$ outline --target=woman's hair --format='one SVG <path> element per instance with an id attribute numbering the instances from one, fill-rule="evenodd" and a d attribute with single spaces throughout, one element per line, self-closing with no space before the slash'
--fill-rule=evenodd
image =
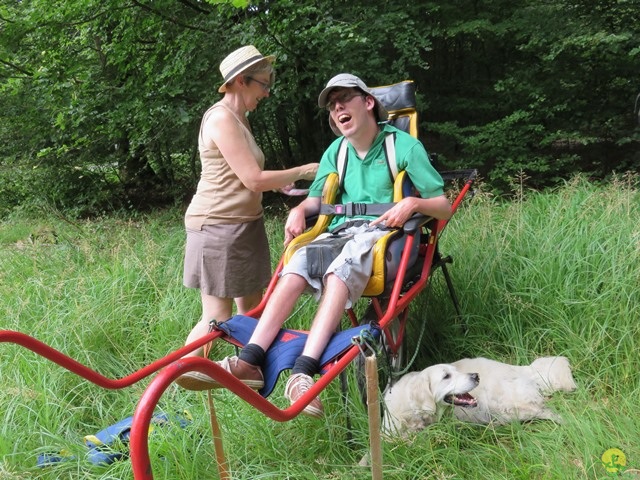
<path id="1" fill-rule="evenodd" d="M 275 71 L 272 63 L 265 59 L 264 59 L 249 67 L 243 71 L 238 74 L 247 77 L 252 77 L 261 74 L 266 73 L 270 77 L 269 84 L 273 85 L 275 78 Z M 234 77 L 233 81 L 237 77 Z"/>

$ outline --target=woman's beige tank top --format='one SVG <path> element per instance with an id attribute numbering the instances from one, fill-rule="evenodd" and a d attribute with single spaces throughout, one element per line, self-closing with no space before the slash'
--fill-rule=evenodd
<path id="1" fill-rule="evenodd" d="M 185 224 L 187 228 L 200 230 L 203 225 L 244 223 L 258 219 L 263 215 L 262 192 L 253 192 L 246 188 L 231 168 L 211 138 L 204 138 L 203 127 L 215 108 L 224 108 L 233 115 L 243 131 L 244 138 L 248 144 L 259 167 L 264 170 L 265 159 L 263 153 L 256 143 L 252 134 L 236 114 L 219 102 L 208 109 L 203 116 L 199 136 L 199 151 L 202 168 L 201 177 L 195 194 L 185 214 Z"/>

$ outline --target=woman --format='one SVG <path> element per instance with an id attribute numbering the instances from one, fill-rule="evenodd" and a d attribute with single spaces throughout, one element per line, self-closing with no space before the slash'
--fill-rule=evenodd
<path id="1" fill-rule="evenodd" d="M 199 150 L 202 167 L 201 177 L 195 194 L 186 212 L 185 221 L 187 236 L 184 270 L 184 284 L 188 287 L 201 289 L 202 317 L 187 337 L 187 344 L 207 334 L 211 318 L 223 321 L 231 317 L 234 300 L 238 313 L 244 313 L 257 306 L 271 276 L 270 252 L 263 220 L 262 192 L 277 189 L 285 191 L 297 180 L 313 180 L 318 167 L 316 162 L 284 170 L 263 170 L 265 159 L 252 134 L 247 117 L 269 93 L 274 80 L 273 56 L 264 57 L 254 46 L 245 46 L 229 54 L 219 66 L 224 80 L 218 91 L 224 94 L 223 98 L 204 113 L 199 134 Z M 177 381 L 186 388 L 193 388 L 192 382 L 198 382 L 197 375 L 186 374 Z M 188 355 L 203 355 L 201 349 Z"/>

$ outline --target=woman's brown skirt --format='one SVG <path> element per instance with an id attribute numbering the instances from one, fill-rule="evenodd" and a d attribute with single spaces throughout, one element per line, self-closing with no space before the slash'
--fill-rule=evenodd
<path id="1" fill-rule="evenodd" d="M 267 286 L 271 276 L 270 252 L 263 219 L 261 218 L 252 222 L 237 224 L 204 225 L 201 230 L 186 229 L 187 234 L 184 265 L 184 285 L 191 288 L 198 288 L 205 294 L 223 298 L 233 298 L 242 297 L 263 290 Z"/>

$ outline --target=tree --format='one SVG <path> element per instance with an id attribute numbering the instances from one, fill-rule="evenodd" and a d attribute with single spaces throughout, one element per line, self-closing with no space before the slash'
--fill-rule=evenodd
<path id="1" fill-rule="evenodd" d="M 179 167 L 188 163 L 192 157 L 194 134 L 203 106 L 203 93 L 211 90 L 211 78 L 212 50 L 202 47 L 209 38 L 225 38 L 224 24 L 212 19 L 210 8 L 196 3 L 161 1 L 148 5 L 141 2 L 74 0 L 55 6 L 41 0 L 15 2 L 3 12 L 3 56 L 5 66 L 3 88 L 10 111 L 25 110 L 15 118 L 5 117 L 8 137 L 24 140 L 11 143 L 2 155 L 4 160 L 42 173 L 27 180 L 52 201 L 65 209 L 77 204 L 92 208 L 110 205 L 141 207 L 143 203 L 172 201 L 179 194 L 185 173 Z M 52 189 L 45 184 L 56 177 L 57 189 Z"/>
<path id="2" fill-rule="evenodd" d="M 526 172 L 535 186 L 551 185 L 579 170 L 600 179 L 613 171 L 638 168 L 638 132 L 628 116 L 630 100 L 637 88 L 638 49 L 637 44 L 638 27 L 634 17 L 638 1 L 618 2 L 567 2 L 562 0 L 551 2 L 454 2 L 459 13 L 457 22 L 442 20 L 444 27 L 433 40 L 435 57 L 430 62 L 434 67 L 429 81 L 436 93 L 432 108 L 435 122 L 430 126 L 440 138 L 447 157 L 468 164 L 477 162 L 496 188 L 507 188 L 508 180 L 520 171 Z M 436 83 L 443 78 L 449 91 L 447 95 Z M 448 14 L 439 8 L 438 15 Z"/>
<path id="3" fill-rule="evenodd" d="M 200 175 L 196 141 L 202 112 L 219 98 L 219 62 L 240 45 L 255 44 L 263 53 L 276 54 L 277 80 L 270 99 L 252 114 L 251 124 L 271 168 L 288 167 L 317 159 L 334 137 L 316 104 L 318 92 L 332 75 L 346 71 L 358 74 L 373 87 L 412 78 L 417 84 L 422 138 L 429 151 L 437 153 L 440 168 L 476 166 L 498 192 L 507 190 L 510 178 L 524 170 L 536 187 L 548 186 L 578 170 L 600 179 L 613 172 L 638 168 L 638 128 L 632 113 L 637 87 L 638 44 L 637 0 L 513 1 L 454 0 L 450 2 L 302 0 L 257 1 L 250 4 L 245 0 L 123 0 L 69 0 L 51 3 L 43 0 L 4 0 L 0 10 L 0 130 L 3 140 L 0 146 L 0 214 L 20 204 L 41 200 L 81 214 L 122 207 L 140 209 L 189 199 Z"/>

